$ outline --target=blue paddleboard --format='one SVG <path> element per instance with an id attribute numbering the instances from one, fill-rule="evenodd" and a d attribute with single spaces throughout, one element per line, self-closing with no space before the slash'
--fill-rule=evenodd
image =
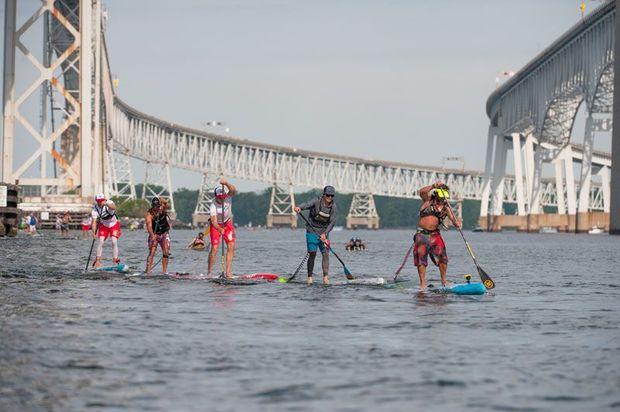
<path id="1" fill-rule="evenodd" d="M 129 266 L 123 263 L 119 263 L 119 264 L 108 266 L 103 266 L 95 269 L 96 271 L 117 272 L 121 273 L 125 273 L 129 271 Z"/>
<path id="2" fill-rule="evenodd" d="M 447 287 L 442 286 L 436 289 L 438 292 L 445 293 L 451 293 L 459 295 L 482 295 L 486 293 L 486 289 L 484 285 L 478 281 L 474 283 L 469 283 L 457 284 Z"/>

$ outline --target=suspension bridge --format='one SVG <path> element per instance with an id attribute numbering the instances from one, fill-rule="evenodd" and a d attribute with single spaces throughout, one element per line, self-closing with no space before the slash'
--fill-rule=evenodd
<path id="1" fill-rule="evenodd" d="M 27 211 L 89 211 L 93 194 L 100 192 L 126 199 L 136 198 L 135 181 L 130 159 L 138 159 L 147 165 L 142 197 L 168 196 L 174 209 L 171 169 L 178 168 L 202 174 L 203 180 L 193 219 L 196 225 L 206 222 L 211 191 L 218 175 L 264 183 L 273 187 L 267 220 L 270 225 L 295 225 L 294 194 L 295 187 L 318 188 L 331 183 L 340 191 L 354 194 L 346 225 L 379 228 L 379 215 L 375 206 L 374 195 L 417 199 L 417 189 L 439 180 L 448 184 L 457 203 L 467 199 L 481 201 L 481 224 L 489 231 L 511 226 L 521 230 L 537 230 L 541 226 L 555 226 L 562 230 L 584 230 L 595 223 L 609 228 L 611 154 L 593 150 L 594 133 L 611 132 L 615 3 L 605 3 L 532 60 L 490 96 L 486 108 L 490 120 L 485 171 L 479 171 L 380 161 L 274 145 L 193 129 L 145 114 L 117 97 L 105 39 L 105 17 L 100 0 L 42 0 L 39 8 L 21 24 L 16 23 L 22 1 L 5 0 L 4 72 L 2 157 L 0 181 L 19 184 L 24 189 L 20 209 Z M 570 137 L 577 109 L 583 101 L 589 109 L 583 145 L 571 144 Z M 37 25 L 43 28 L 41 57 L 25 45 L 23 37 Z M 15 56 L 20 55 L 38 73 L 34 82 L 22 77 Z M 36 119 L 25 115 L 25 102 L 33 96 L 39 100 L 40 112 Z M 506 158 L 512 142 L 515 172 L 506 171 Z M 544 163 L 554 163 L 555 177 L 543 177 Z M 517 204 L 517 215 L 506 215 L 506 204 Z M 581 178 L 574 179 L 573 164 L 581 165 Z M 545 214 L 544 207 L 556 208 L 557 213 Z M 25 85 L 18 94 L 16 85 Z"/>

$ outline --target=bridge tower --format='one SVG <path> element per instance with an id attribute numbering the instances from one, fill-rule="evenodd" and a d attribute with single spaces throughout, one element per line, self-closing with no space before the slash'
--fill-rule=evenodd
<path id="1" fill-rule="evenodd" d="M 0 164 L 0 181 L 22 185 L 26 194 L 20 206 L 22 210 L 41 211 L 66 211 L 83 212 L 89 210 L 93 195 L 106 188 L 103 155 L 103 132 L 107 128 L 101 115 L 104 108 L 101 84 L 105 80 L 101 70 L 102 41 L 101 4 L 100 0 L 47 0 L 21 25 L 17 27 L 18 0 L 5 0 L 3 116 L 4 120 Z M 34 56 L 38 53 L 29 49 L 23 41 L 37 31 L 38 24 L 43 26 L 43 61 Z M 31 98 L 39 89 L 41 98 L 39 128 L 34 126 Z M 26 59 L 30 68 L 16 67 L 18 52 Z M 26 75 L 33 67 L 38 77 L 33 81 L 27 80 Z M 20 95 L 16 95 L 16 86 L 24 90 Z"/>
<path id="2" fill-rule="evenodd" d="M 271 228 L 282 226 L 288 226 L 292 229 L 297 229 L 297 214 L 294 212 L 295 202 L 293 187 L 290 183 L 288 186 L 288 190 L 283 189 L 275 183 L 273 183 L 271 194 L 269 210 L 268 214 L 267 214 L 266 227 Z"/>
<path id="3" fill-rule="evenodd" d="M 109 179 L 111 196 L 113 197 L 120 198 L 122 203 L 126 200 L 133 200 L 137 199 L 132 168 L 129 157 L 123 155 L 117 152 L 110 150 L 107 151 L 109 168 L 108 169 L 110 174 Z"/>
<path id="4" fill-rule="evenodd" d="M 168 163 L 163 164 L 147 162 L 145 168 L 145 176 L 143 189 L 141 198 L 150 201 L 155 197 L 165 198 L 169 203 L 170 208 L 169 209 L 171 217 L 175 220 L 176 214 L 174 203 L 170 168 Z"/>
<path id="5" fill-rule="evenodd" d="M 361 226 L 365 226 L 369 229 L 379 229 L 379 221 L 380 219 L 375 204 L 373 195 L 368 193 L 354 193 L 348 216 L 346 219 L 346 225 L 347 229 L 353 229 Z"/>
<path id="6" fill-rule="evenodd" d="M 217 184 L 217 175 L 213 180 L 208 173 L 204 173 L 200 189 L 199 191 L 197 203 L 194 211 L 192 215 L 192 227 L 202 227 L 208 224 L 210 217 L 210 205 L 212 204 L 214 197 L 213 191 Z"/>

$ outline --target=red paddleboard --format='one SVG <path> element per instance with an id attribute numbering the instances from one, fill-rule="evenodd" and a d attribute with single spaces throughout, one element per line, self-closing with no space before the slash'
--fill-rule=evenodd
<path id="1" fill-rule="evenodd" d="M 208 280 L 219 280 L 223 281 L 230 280 L 232 281 L 237 280 L 260 280 L 270 282 L 276 281 L 279 277 L 278 275 L 270 273 L 257 273 L 245 275 L 235 275 L 231 278 L 221 278 L 218 276 L 207 276 L 203 274 L 177 273 L 173 273 L 169 276 L 176 279 Z"/>

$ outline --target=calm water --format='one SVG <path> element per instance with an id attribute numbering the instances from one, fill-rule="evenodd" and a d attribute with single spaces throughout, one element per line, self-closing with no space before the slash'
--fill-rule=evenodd
<path id="1" fill-rule="evenodd" d="M 203 281 L 134 278 L 80 275 L 91 241 L 58 240 L 54 233 L 0 240 L 0 410 L 28 410 L 304 410 L 504 410 L 515 411 L 602 410 L 620 408 L 620 237 L 575 235 L 468 234 L 484 268 L 493 276 L 498 286 L 493 293 L 483 297 L 417 296 L 413 284 L 402 284 L 400 288 L 336 287 L 271 284 L 252 286 L 222 286 Z M 304 255 L 303 231 L 240 231 L 235 273 L 269 272 L 291 273 Z M 405 231 L 355 232 L 368 240 L 368 252 L 344 252 L 341 245 L 352 233 L 344 231 L 333 235 L 343 258 L 355 273 L 389 277 L 400 263 L 412 235 Z M 193 232 L 174 231 L 172 270 L 205 272 L 206 253 L 182 250 Z M 476 273 L 457 233 L 447 233 L 451 279 L 458 282 L 463 273 Z M 126 233 L 121 239 L 122 256 L 133 267 L 143 267 L 145 236 L 143 232 Z M 403 276 L 414 279 L 414 267 L 409 265 Z M 433 269 L 430 277 L 437 283 L 438 273 Z"/>

